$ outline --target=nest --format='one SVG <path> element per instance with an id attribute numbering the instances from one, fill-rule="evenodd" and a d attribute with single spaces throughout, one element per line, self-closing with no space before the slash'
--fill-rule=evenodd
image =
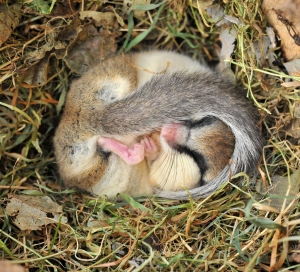
<path id="1" fill-rule="evenodd" d="M 167 1 L 128 0 L 104 1 L 47 1 L 30 0 L 0 5 L 0 178 L 1 205 L 0 216 L 0 235 L 1 259 L 8 260 L 6 265 L 19 264 L 20 271 L 127 271 L 275 271 L 279 269 L 291 270 L 299 265 L 299 204 L 300 122 L 299 83 L 300 79 L 299 56 L 287 56 L 286 47 L 281 48 L 280 31 L 276 26 L 276 18 L 297 44 L 300 31 L 291 14 L 284 14 L 276 5 L 273 26 L 277 32 L 269 27 L 266 19 L 271 8 L 262 8 L 262 1 L 189 1 L 185 0 Z M 127 197 L 122 201 L 111 202 L 105 199 L 97 199 L 75 190 L 61 188 L 53 153 L 52 138 L 61 114 L 70 81 L 85 71 L 90 66 L 115 53 L 148 48 L 175 50 L 212 65 L 226 59 L 217 67 L 246 89 L 249 97 L 257 107 L 261 115 L 260 125 L 266 144 L 256 180 L 242 174 L 238 184 L 230 181 L 208 198 L 196 201 L 192 200 L 184 202 L 144 197 L 135 199 Z"/>

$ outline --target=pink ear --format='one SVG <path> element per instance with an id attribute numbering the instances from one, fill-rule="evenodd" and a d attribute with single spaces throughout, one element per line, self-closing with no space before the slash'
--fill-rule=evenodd
<path id="1" fill-rule="evenodd" d="M 134 165 L 139 163 L 144 160 L 144 146 L 141 144 L 135 144 L 133 148 L 131 148 L 125 145 L 114 139 L 110 138 L 100 137 L 98 140 L 98 144 L 105 149 L 106 149 L 114 153 L 123 159 L 126 163 L 130 165 Z"/>
<path id="2" fill-rule="evenodd" d="M 179 130 L 184 127 L 182 124 L 178 123 L 171 123 L 173 124 L 165 125 L 163 126 L 161 130 L 161 136 L 171 145 L 176 143 L 179 136 L 178 133 Z"/>

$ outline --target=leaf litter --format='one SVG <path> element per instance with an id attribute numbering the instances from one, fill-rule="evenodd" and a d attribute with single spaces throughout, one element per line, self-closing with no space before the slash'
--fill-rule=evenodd
<path id="1" fill-rule="evenodd" d="M 13 222 L 19 229 L 24 230 L 38 230 L 42 227 L 47 225 L 53 223 L 60 221 L 63 223 L 67 223 L 67 218 L 65 217 L 60 218 L 60 214 L 62 213 L 62 207 L 58 205 L 54 202 L 47 196 L 29 196 L 25 195 L 21 196 L 13 195 L 9 195 L 9 202 L 6 207 L 6 213 L 14 218 Z"/>
<path id="2" fill-rule="evenodd" d="M 229 1 L 105 1 L 34 1 L 29 0 L 18 6 L 1 3 L 0 13 L 9 9 L 13 14 L 6 12 L 6 17 L 15 18 L 13 24 L 0 23 L 0 27 L 6 31 L 0 37 L 2 44 L 0 50 L 0 188 L 1 192 L 0 235 L 1 259 L 6 259 L 5 265 L 27 271 L 124 271 L 243 271 L 294 271 L 299 265 L 299 164 L 300 160 L 299 109 L 299 89 L 298 46 L 290 56 L 285 47 L 289 42 L 297 45 L 298 20 L 288 8 L 281 12 L 283 3 L 279 1 L 249 1 L 245 2 Z M 208 198 L 183 202 L 149 197 L 132 198 L 125 195 L 123 201 L 109 201 L 101 198 L 97 199 L 77 191 L 61 187 L 54 160 L 51 140 L 61 112 L 70 81 L 95 63 L 119 51 L 146 50 L 151 48 L 172 49 L 210 63 L 220 63 L 231 78 L 248 90 L 248 96 L 258 108 L 261 114 L 261 126 L 266 142 L 258 176 L 255 180 L 241 174 Z M 266 188 L 256 193 L 254 183 Z M 50 200 L 54 208 L 49 211 L 50 203 L 43 207 Z M 273 20 L 269 14 L 274 8 Z"/>

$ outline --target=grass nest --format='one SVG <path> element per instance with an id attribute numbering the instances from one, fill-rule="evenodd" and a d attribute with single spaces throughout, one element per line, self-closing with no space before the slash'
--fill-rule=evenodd
<path id="1" fill-rule="evenodd" d="M 270 29 L 260 0 L 240 1 L 194 1 L 190 0 L 160 1 L 109 1 L 26 0 L 20 1 L 0 1 L 0 84 L 0 226 L 0 261 L 0 272 L 6 271 L 5 266 L 25 271 L 298 271 L 300 259 L 299 230 L 299 165 L 300 161 L 299 130 L 300 105 L 299 100 L 299 73 L 288 73 L 279 39 L 266 34 Z M 149 48 L 169 49 L 184 53 L 209 64 L 217 64 L 222 58 L 227 60 L 222 68 L 240 85 L 247 89 L 249 97 L 261 113 L 261 128 L 266 142 L 256 181 L 241 173 L 238 183 L 230 181 L 208 198 L 199 200 L 179 201 L 143 197 L 134 199 L 128 196 L 122 201 L 113 202 L 101 198 L 97 199 L 78 191 L 63 188 L 58 177 L 53 153 L 52 138 L 60 117 L 70 82 L 89 66 L 116 52 L 125 52 Z M 21 213 L 21 207 L 25 207 L 26 212 Z M 267 44 L 266 37 L 272 41 Z M 272 184 L 272 189 L 266 190 Z"/>

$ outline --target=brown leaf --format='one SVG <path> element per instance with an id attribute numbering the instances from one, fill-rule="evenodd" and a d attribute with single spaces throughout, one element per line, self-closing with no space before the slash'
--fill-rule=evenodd
<path id="1" fill-rule="evenodd" d="M 18 25 L 19 23 L 19 19 L 21 15 L 20 10 L 21 9 L 21 5 L 20 4 L 16 4 L 9 6 L 0 3 L 0 46 L 8 39 L 14 30 Z"/>
<path id="2" fill-rule="evenodd" d="M 82 25 L 80 20 L 78 19 L 74 19 L 73 21 L 62 30 L 59 32 L 57 37 L 56 40 L 63 41 L 71 41 L 77 38 L 78 34 L 82 29 L 81 27 Z"/>
<path id="3" fill-rule="evenodd" d="M 296 139 L 299 138 L 300 138 L 300 120 L 298 117 L 297 119 L 293 119 L 290 125 L 286 128 L 286 132 L 287 132 L 289 136 L 291 136 Z"/>
<path id="4" fill-rule="evenodd" d="M 296 252 L 293 253 L 288 256 L 289 261 L 292 262 L 300 263 L 300 253 Z"/>
<path id="5" fill-rule="evenodd" d="M 220 56 L 221 61 L 224 61 L 226 58 L 227 60 L 231 59 L 231 55 L 233 52 L 235 47 L 235 43 L 234 45 L 237 35 L 237 33 L 234 28 L 226 27 L 227 26 L 223 27 L 222 27 L 219 38 L 222 43 L 222 47 L 221 51 Z"/>
<path id="6" fill-rule="evenodd" d="M 300 10 L 300 0 L 264 0 L 262 6 L 265 13 L 270 24 L 275 28 L 277 32 L 280 37 L 282 45 L 282 49 L 287 60 L 291 60 L 295 59 L 300 58 L 300 16 L 299 18 Z"/>
<path id="7" fill-rule="evenodd" d="M 294 112 L 294 117 L 296 118 L 300 118 L 300 101 L 298 101 L 295 103 Z"/>
<path id="8" fill-rule="evenodd" d="M 283 64 L 287 70 L 290 75 L 297 76 L 299 77 L 300 75 L 300 59 L 297 59 L 284 63 Z"/>
<path id="9" fill-rule="evenodd" d="M 2 260 L 4 261 L 0 261 L 0 272 L 24 272 L 26 271 L 25 268 L 20 265 L 11 263 L 10 261 Z"/>
<path id="10" fill-rule="evenodd" d="M 257 191 L 262 194 L 268 193 L 274 195 L 278 196 L 277 197 L 273 197 L 269 199 L 269 206 L 270 206 L 280 211 L 285 200 L 286 198 L 286 203 L 285 208 L 288 207 L 291 202 L 294 201 L 294 206 L 297 204 L 298 200 L 297 201 L 297 196 L 299 192 L 300 184 L 300 167 L 299 169 L 295 171 L 291 176 L 290 174 L 290 178 L 276 175 L 272 177 L 272 185 L 267 191 L 264 187 L 259 188 L 259 186 L 256 187 Z"/>
<path id="11" fill-rule="evenodd" d="M 284 87 L 290 88 L 291 87 L 293 88 L 300 87 L 300 81 L 293 81 L 289 82 L 285 82 L 280 84 Z"/>
<path id="12" fill-rule="evenodd" d="M 51 16 L 55 17 L 62 16 L 60 17 L 65 16 L 63 17 L 69 16 L 75 13 L 73 9 L 72 11 L 74 4 L 75 1 L 61 0 L 61 1 L 57 1 L 51 13 Z"/>
<path id="13" fill-rule="evenodd" d="M 43 59 L 47 53 L 48 52 L 50 52 L 53 48 L 53 44 L 52 44 L 49 42 L 40 47 L 36 50 L 29 53 L 25 61 L 26 63 L 30 63 L 32 64 L 39 60 Z"/>
<path id="14" fill-rule="evenodd" d="M 123 12 L 127 14 L 129 14 L 134 6 L 139 5 L 146 5 L 150 4 L 151 1 L 149 0 L 124 0 L 123 5 Z M 134 17 L 138 18 L 146 16 L 145 15 L 145 11 L 141 10 L 134 10 Z"/>
<path id="15" fill-rule="evenodd" d="M 53 223 L 57 222 L 62 211 L 62 207 L 52 201 L 50 197 L 46 196 L 31 196 L 23 195 L 25 196 L 10 195 L 10 201 L 6 207 L 6 211 L 8 215 L 15 217 L 14 221 L 13 219 L 14 224 L 22 230 L 39 230 L 43 226 Z M 67 221 L 66 217 L 62 217 L 62 222 L 66 223 Z"/>
<path id="16" fill-rule="evenodd" d="M 197 3 L 197 5 L 199 4 L 200 8 L 206 10 L 206 12 L 210 15 L 212 22 L 216 23 L 217 26 L 221 26 L 225 24 L 228 25 L 228 23 L 226 19 L 224 19 L 224 9 L 220 6 L 222 5 L 213 5 L 208 1 L 206 2 L 202 1 L 199 3 Z"/>
<path id="17" fill-rule="evenodd" d="M 233 81 L 234 81 L 234 76 L 232 71 L 230 67 L 230 63 L 223 60 L 230 60 L 235 47 L 235 42 L 237 33 L 236 32 L 234 28 L 230 27 L 227 25 L 222 25 L 220 33 L 219 38 L 222 44 L 222 45 L 219 57 L 220 61 L 218 65 L 218 69 L 224 76 Z"/>
<path id="18" fill-rule="evenodd" d="M 53 58 L 64 60 L 69 68 L 74 72 L 80 74 L 84 72 L 90 67 L 101 61 L 105 57 L 115 53 L 117 47 L 116 44 L 116 38 L 121 34 L 117 31 L 111 31 L 105 28 L 108 24 L 106 18 L 96 25 L 101 29 L 99 30 L 91 23 L 83 25 L 79 19 L 74 19 L 72 22 L 55 35 L 48 37 L 46 44 L 29 54 L 26 60 L 27 68 L 19 72 L 20 76 L 20 82 L 29 86 L 42 86 L 46 84 L 51 76 L 54 75 L 55 69 L 50 68 L 56 63 L 52 62 Z M 110 12 L 100 13 L 112 18 L 114 19 L 108 22 L 118 26 L 116 16 Z M 90 15 L 95 13 L 85 13 Z"/>
<path id="19" fill-rule="evenodd" d="M 65 58 L 66 63 L 71 70 L 76 73 L 81 74 L 87 70 L 90 67 L 100 62 L 103 58 L 115 53 L 117 47 L 116 44 L 116 37 L 119 36 L 119 33 L 112 33 L 108 30 L 100 30 L 100 33 L 96 33 L 99 35 L 92 37 L 88 37 L 87 39 L 72 45 Z"/>
<path id="20" fill-rule="evenodd" d="M 55 71 L 54 69 L 49 69 L 55 64 L 53 63 L 51 58 L 53 57 L 57 59 L 63 59 L 65 55 L 65 50 L 63 49 L 59 49 L 61 50 L 53 50 L 49 52 L 46 52 L 45 56 L 40 60 L 35 62 L 27 68 L 20 71 L 19 72 L 20 76 L 19 81 L 20 81 L 22 86 L 26 88 L 31 87 L 42 86 L 46 84 Z"/>
<path id="21" fill-rule="evenodd" d="M 212 0 L 192 0 L 191 3 L 192 6 L 196 8 L 197 8 L 201 7 L 200 8 L 205 10 L 206 9 L 209 7 L 211 7 L 214 3 L 216 1 Z"/>
<path id="22" fill-rule="evenodd" d="M 79 11 L 80 17 L 80 19 L 83 20 L 88 17 L 93 19 L 97 22 L 101 22 L 102 20 L 106 20 L 109 25 L 113 25 L 116 17 L 114 13 L 110 12 L 106 12 L 88 11 L 81 11 L 80 13 Z"/>
<path id="23" fill-rule="evenodd" d="M 23 82 L 27 84 L 31 87 L 38 86 L 42 86 L 46 84 L 48 79 L 48 71 L 49 63 L 48 58 L 45 58 L 40 61 L 39 61 L 32 65 L 22 73 L 21 80 L 21 82 Z"/>
<path id="24" fill-rule="evenodd" d="M 294 109 L 293 116 L 294 118 L 290 120 L 290 121 L 284 128 L 284 129 L 289 137 L 290 136 L 296 139 L 299 139 L 300 137 L 300 102 L 298 101 L 296 101 L 294 105 Z M 298 82 L 287 82 L 290 83 L 300 83 L 300 82 L 296 81 Z"/>

